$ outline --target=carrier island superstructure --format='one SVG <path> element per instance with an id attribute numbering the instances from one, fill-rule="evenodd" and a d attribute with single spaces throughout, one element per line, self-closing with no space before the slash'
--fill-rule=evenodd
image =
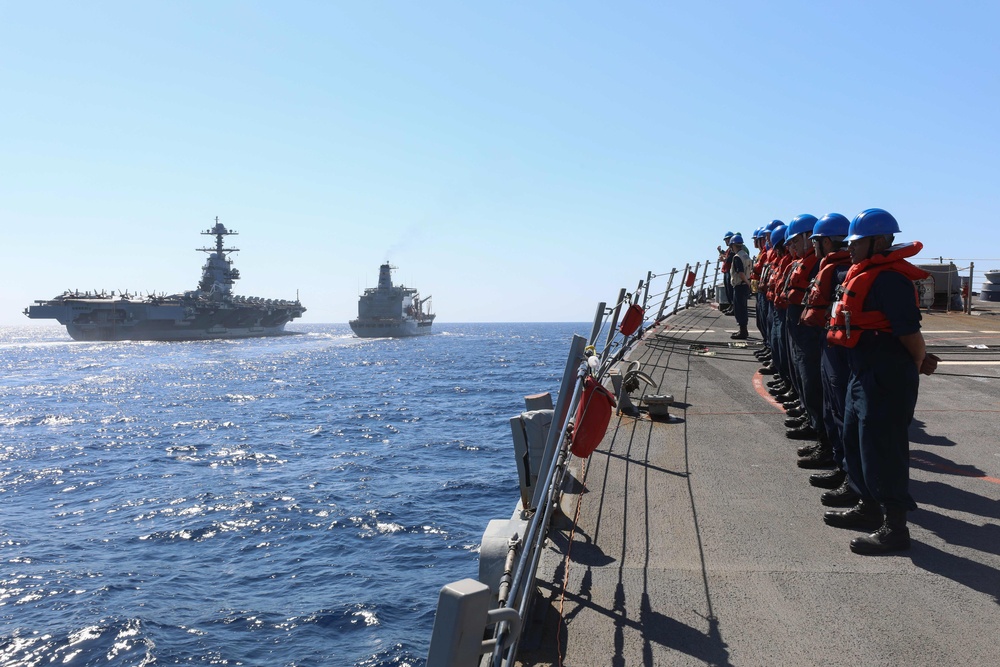
<path id="1" fill-rule="evenodd" d="M 349 322 L 350 327 L 357 336 L 362 338 L 385 337 L 400 337 L 430 334 L 435 314 L 423 310 L 432 297 L 420 298 L 417 289 L 393 285 L 390 272 L 396 268 L 386 262 L 380 266 L 378 285 L 376 288 L 367 288 L 359 298 L 358 309 L 358 318 Z"/>
<path id="2" fill-rule="evenodd" d="M 215 236 L 215 246 L 196 249 L 209 254 L 196 289 L 177 294 L 140 296 L 122 292 L 118 293 L 67 291 L 49 300 L 38 300 L 23 312 L 31 319 L 54 319 L 65 326 L 72 339 L 85 341 L 146 340 L 198 340 L 272 336 L 284 334 L 285 325 L 305 312 L 305 307 L 298 301 L 233 295 L 233 283 L 241 277 L 227 255 L 240 249 L 224 247 L 224 237 L 239 233 L 228 229 L 216 218 L 214 227 L 200 233 Z"/>

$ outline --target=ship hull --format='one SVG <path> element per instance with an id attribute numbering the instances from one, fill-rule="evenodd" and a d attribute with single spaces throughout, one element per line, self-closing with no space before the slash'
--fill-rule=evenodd
<path id="1" fill-rule="evenodd" d="M 284 330 L 284 325 L 277 327 L 256 327 L 238 328 L 216 327 L 209 329 L 199 329 L 192 327 L 169 326 L 102 327 L 67 325 L 67 333 L 76 341 L 184 341 L 268 337 L 295 334 Z"/>
<path id="2" fill-rule="evenodd" d="M 26 314 L 33 319 L 54 319 L 65 326 L 69 335 L 77 341 L 175 341 L 250 338 L 290 335 L 283 330 L 289 321 L 300 316 L 305 309 L 300 306 L 276 305 L 251 305 L 242 303 L 222 302 L 209 305 L 180 301 L 164 303 L 130 302 L 90 299 L 64 299 L 37 304 L 27 309 Z"/>
<path id="3" fill-rule="evenodd" d="M 355 335 L 361 338 L 408 337 L 432 334 L 432 321 L 400 320 L 353 320 L 348 323 Z"/>

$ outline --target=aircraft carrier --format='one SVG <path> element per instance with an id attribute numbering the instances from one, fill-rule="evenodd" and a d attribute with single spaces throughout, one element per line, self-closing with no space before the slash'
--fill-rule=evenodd
<path id="1" fill-rule="evenodd" d="M 380 266 L 378 286 L 374 288 L 367 288 L 359 298 L 358 311 L 358 318 L 348 322 L 352 330 L 360 338 L 389 337 L 403 337 L 430 334 L 435 314 L 424 311 L 424 306 L 430 301 L 431 297 L 420 299 L 417 289 L 393 285 L 390 272 L 396 268 L 386 262 Z"/>
<path id="2" fill-rule="evenodd" d="M 197 289 L 170 295 L 133 295 L 126 292 L 119 293 L 67 291 L 49 300 L 39 300 L 23 311 L 30 319 L 54 319 L 66 327 L 69 334 L 75 340 L 86 341 L 151 340 L 155 341 L 221 339 L 283 335 L 286 324 L 304 313 L 306 309 L 299 301 L 272 299 L 234 295 L 232 291 L 234 282 L 240 278 L 239 270 L 233 267 L 227 253 L 238 252 L 239 248 L 224 248 L 224 237 L 239 233 L 227 228 L 216 218 L 214 227 L 200 233 L 215 236 L 215 246 L 196 249 L 209 254 Z"/>

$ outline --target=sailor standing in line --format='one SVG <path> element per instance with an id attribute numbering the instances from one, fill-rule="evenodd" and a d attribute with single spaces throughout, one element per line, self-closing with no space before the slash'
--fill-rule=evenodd
<path id="1" fill-rule="evenodd" d="M 770 242 L 772 230 L 783 224 L 780 220 L 774 220 L 760 230 L 759 241 L 760 252 L 752 274 L 752 280 L 756 280 L 755 299 L 755 310 L 757 315 L 758 325 L 763 341 L 763 348 L 755 354 L 764 364 L 769 364 L 772 360 L 772 352 L 770 347 L 771 311 L 771 304 L 767 298 L 766 291 L 766 286 L 771 274 L 774 255 Z"/>
<path id="2" fill-rule="evenodd" d="M 852 265 L 845 278 L 841 296 L 833 308 L 828 335 L 829 342 L 846 347 L 851 375 L 846 393 L 843 435 L 847 474 L 860 493 L 860 502 L 849 510 L 828 510 L 823 519 L 835 527 L 870 529 L 876 532 L 853 539 L 849 547 L 856 553 L 868 555 L 906 550 L 911 545 L 905 512 L 917 509 L 909 491 L 909 451 L 908 430 L 916 405 L 920 373 L 933 374 L 938 358 L 927 354 L 920 328 L 920 314 L 914 281 L 928 275 L 905 260 L 923 248 L 919 241 L 893 246 L 894 235 L 900 231 L 895 217 L 881 209 L 867 209 L 852 220 L 847 237 Z"/>
<path id="3" fill-rule="evenodd" d="M 812 279 L 817 273 L 819 260 L 810 241 L 817 219 L 808 213 L 796 217 L 790 224 L 787 244 L 791 245 L 797 258 L 786 282 L 785 298 L 788 303 L 786 324 L 789 341 L 790 356 L 797 376 L 800 404 L 805 411 L 806 421 L 799 427 L 790 429 L 788 436 L 797 439 L 814 439 L 819 441 L 819 446 L 799 459 L 798 466 L 804 468 L 820 468 L 832 465 L 832 452 L 823 420 L 823 394 L 821 380 L 821 343 L 825 336 L 824 330 L 800 324 L 800 319 L 804 309 L 802 303 Z"/>
<path id="4" fill-rule="evenodd" d="M 786 305 L 780 297 L 779 290 L 784 281 L 787 269 L 791 262 L 791 256 L 787 253 L 784 242 L 787 229 L 786 225 L 780 225 L 771 232 L 771 240 L 774 258 L 766 289 L 766 295 L 771 304 L 770 345 L 772 352 L 771 363 L 761 369 L 762 373 L 776 374 L 778 378 L 768 383 L 769 393 L 773 396 L 781 396 L 793 389 L 788 353 L 785 327 Z"/>
<path id="5" fill-rule="evenodd" d="M 733 306 L 734 314 L 739 330 L 730 337 L 736 339 L 748 339 L 748 302 L 750 287 L 748 275 L 750 268 L 750 257 L 743 240 L 742 235 L 736 234 L 730 238 L 730 248 L 733 252 L 730 271 L 730 279 L 733 290 Z"/>
<path id="6" fill-rule="evenodd" d="M 821 343 L 821 379 L 823 394 L 823 420 L 835 467 L 832 471 L 811 474 L 809 481 L 814 486 L 830 490 L 822 494 L 821 503 L 832 507 L 851 507 L 860 499 L 856 489 L 852 489 L 844 469 L 844 454 L 842 436 L 845 398 L 849 373 L 847 350 L 844 346 L 829 344 L 825 339 L 825 327 L 829 319 L 837 288 L 842 284 L 851 263 L 844 239 L 848 233 L 850 221 L 840 213 L 831 213 L 820 219 L 815 225 L 811 239 L 816 254 L 820 259 L 817 274 L 810 284 L 800 321 L 801 325 L 815 327 L 824 334 Z M 818 442 L 810 451 L 802 451 L 802 455 L 808 455 L 819 448 Z"/>
<path id="7" fill-rule="evenodd" d="M 727 305 L 720 309 L 724 314 L 733 314 L 733 292 L 730 274 L 730 267 L 732 255 L 732 250 L 730 246 L 731 239 L 734 234 L 732 231 L 727 231 L 724 237 L 725 249 L 718 245 L 719 256 L 722 263 L 721 270 L 723 274 L 723 279 L 724 289 L 727 299 Z"/>

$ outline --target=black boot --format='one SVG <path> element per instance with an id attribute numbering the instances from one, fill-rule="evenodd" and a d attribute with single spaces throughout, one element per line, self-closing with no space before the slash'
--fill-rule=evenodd
<path id="1" fill-rule="evenodd" d="M 828 491 L 821 495 L 821 503 L 826 506 L 833 507 L 852 507 L 860 501 L 860 495 L 851 488 L 845 475 L 844 480 L 840 486 L 834 490 Z"/>
<path id="2" fill-rule="evenodd" d="M 810 440 L 819 438 L 819 434 L 810 424 L 806 424 L 803 426 L 798 428 L 786 430 L 785 435 L 788 439 L 803 440 Z"/>
<path id="3" fill-rule="evenodd" d="M 884 523 L 881 507 L 873 500 L 862 499 L 854 507 L 844 510 L 831 510 L 824 513 L 824 522 L 828 525 L 839 528 L 865 530 L 875 530 Z"/>
<path id="4" fill-rule="evenodd" d="M 799 396 L 794 389 L 789 389 L 788 391 L 776 397 L 779 401 L 783 403 L 788 402 L 798 402 Z"/>
<path id="5" fill-rule="evenodd" d="M 789 417 L 784 420 L 784 425 L 789 428 L 795 428 L 803 425 L 808 419 L 804 416 L 800 416 L 798 417 Z"/>
<path id="6" fill-rule="evenodd" d="M 810 484 L 818 488 L 835 489 L 841 485 L 846 480 L 846 473 L 842 468 L 837 468 L 831 471 L 811 474 L 809 480 Z"/>
<path id="7" fill-rule="evenodd" d="M 740 327 L 739 331 L 731 336 L 732 339 L 743 340 L 747 339 L 749 334 L 747 329 L 744 325 L 744 327 Z"/>
<path id="8" fill-rule="evenodd" d="M 798 457 L 802 457 L 810 455 L 819 449 L 821 445 L 819 442 L 813 442 L 808 444 L 800 446 L 797 450 Z"/>
<path id="9" fill-rule="evenodd" d="M 821 438 L 820 445 L 814 452 L 800 458 L 797 462 L 798 467 L 806 469 L 811 469 L 831 467 L 835 464 L 832 454 L 832 450 Z"/>
<path id="10" fill-rule="evenodd" d="M 906 510 L 898 507 L 887 507 L 883 524 L 877 531 L 869 535 L 853 539 L 850 544 L 851 550 L 855 553 L 865 555 L 874 555 L 907 550 L 910 546 L 910 538 L 906 518 Z"/>
<path id="11" fill-rule="evenodd" d="M 805 412 L 804 408 L 798 407 L 796 408 L 792 408 L 786 411 L 786 416 L 791 417 L 800 417 L 805 416 Z"/>

